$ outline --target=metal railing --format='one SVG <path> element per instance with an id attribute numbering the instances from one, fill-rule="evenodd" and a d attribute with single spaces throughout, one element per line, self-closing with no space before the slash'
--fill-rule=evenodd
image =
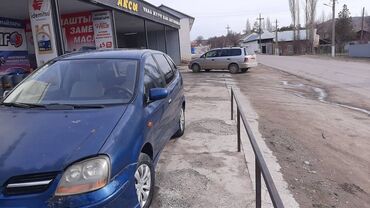
<path id="1" fill-rule="evenodd" d="M 261 197 L 261 174 L 263 177 L 270 197 L 274 207 L 277 208 L 284 208 L 284 206 L 280 196 L 277 190 L 268 168 L 265 161 L 263 156 L 250 127 L 247 120 L 246 115 L 241 106 L 241 103 L 238 97 L 235 93 L 233 88 L 231 88 L 231 120 L 234 120 L 234 101 L 235 99 L 237 110 L 237 146 L 238 152 L 241 152 L 241 120 L 242 120 L 246 131 L 255 156 L 255 169 L 256 191 L 256 207 L 261 208 L 262 204 Z"/>

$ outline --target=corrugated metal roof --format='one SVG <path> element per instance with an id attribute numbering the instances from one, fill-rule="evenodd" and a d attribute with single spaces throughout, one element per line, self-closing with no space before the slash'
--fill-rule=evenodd
<path id="1" fill-rule="evenodd" d="M 253 33 L 245 37 L 242 41 L 242 42 L 246 43 L 255 41 L 259 40 L 259 34 L 257 33 Z M 268 39 L 272 39 L 274 38 L 274 34 L 268 31 L 263 31 L 262 36 L 261 34 L 261 39 L 263 40 Z"/>

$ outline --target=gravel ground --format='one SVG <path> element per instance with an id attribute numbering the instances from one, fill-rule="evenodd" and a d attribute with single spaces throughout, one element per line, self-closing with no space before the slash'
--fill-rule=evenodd
<path id="1" fill-rule="evenodd" d="M 353 88 L 348 90 L 339 85 L 333 86 L 334 78 L 328 79 L 332 85 L 310 79 L 294 75 L 275 69 L 267 67 L 258 67 L 245 74 L 241 74 L 233 76 L 242 93 L 248 98 L 259 116 L 259 129 L 267 144 L 277 158 L 285 180 L 288 182 L 290 190 L 301 207 L 333 208 L 338 207 L 356 207 L 361 208 L 370 207 L 370 116 L 364 97 L 360 94 L 352 92 Z M 356 83 L 359 87 L 362 83 Z M 324 80 L 321 75 L 320 80 Z"/>
<path id="2" fill-rule="evenodd" d="M 188 72 L 184 72 L 185 87 L 187 103 L 186 116 L 187 122 L 185 135 L 179 139 L 170 141 L 162 154 L 157 168 L 155 197 L 152 207 L 186 208 L 191 207 L 254 207 L 254 194 L 243 154 L 236 151 L 236 128 L 235 123 L 230 121 L 230 105 L 228 89 L 226 87 L 224 78 L 225 74 L 193 74 Z"/>

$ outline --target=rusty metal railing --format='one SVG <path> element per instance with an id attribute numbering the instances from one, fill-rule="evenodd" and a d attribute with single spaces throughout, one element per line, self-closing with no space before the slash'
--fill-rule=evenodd
<path id="1" fill-rule="evenodd" d="M 277 190 L 266 163 L 259 147 L 251 129 L 248 123 L 245 112 L 243 111 L 241 103 L 233 88 L 231 88 L 231 120 L 234 120 L 234 101 L 235 99 L 237 110 L 237 148 L 238 152 L 241 152 L 241 120 L 242 120 L 255 156 L 255 169 L 256 191 L 256 208 L 261 208 L 262 204 L 261 197 L 261 176 L 263 176 L 264 180 L 270 196 L 272 203 L 275 208 L 284 208 L 284 206 L 280 196 Z"/>

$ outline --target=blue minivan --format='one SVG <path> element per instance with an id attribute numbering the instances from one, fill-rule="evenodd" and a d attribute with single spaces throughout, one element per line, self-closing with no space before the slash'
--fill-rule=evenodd
<path id="1" fill-rule="evenodd" d="M 150 50 L 115 50 L 111 51 L 94 51 L 67 55 L 56 58 L 34 72 L 5 96 L 0 107 L 0 208 L 15 207 L 19 208 L 66 207 L 70 208 L 85 207 L 129 208 L 134 207 L 149 207 L 153 198 L 155 174 L 154 170 L 162 150 L 171 138 L 183 136 L 185 128 L 185 101 L 182 77 L 172 59 L 164 53 Z"/>

